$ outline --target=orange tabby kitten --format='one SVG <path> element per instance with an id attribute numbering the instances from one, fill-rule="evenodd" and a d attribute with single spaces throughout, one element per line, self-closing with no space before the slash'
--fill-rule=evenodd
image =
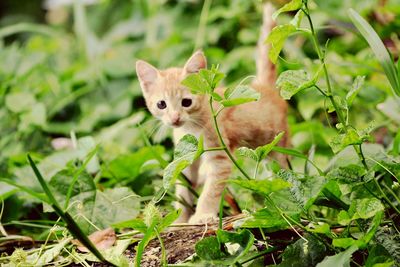
<path id="1" fill-rule="evenodd" d="M 180 82 L 188 75 L 207 67 L 205 55 L 199 50 L 192 55 L 183 68 L 171 68 L 164 70 L 158 70 L 147 62 L 140 60 L 136 62 L 136 70 L 147 106 L 151 113 L 164 123 L 173 127 L 174 142 L 176 143 L 186 134 L 191 134 L 196 136 L 203 135 L 205 148 L 216 147 L 220 146 L 213 124 L 207 97 L 203 95 L 194 95 Z M 247 146 L 253 148 L 269 143 L 279 131 L 287 131 L 287 105 L 274 87 L 276 77 L 275 66 L 268 60 L 268 47 L 263 43 L 274 24 L 271 18 L 273 9 L 271 4 L 264 4 L 263 23 L 258 44 L 257 67 L 257 77 L 251 86 L 262 94 L 259 101 L 223 109 L 217 119 L 225 142 L 231 151 L 241 146 Z M 231 173 L 232 163 L 223 151 L 206 152 L 201 158 L 191 166 L 184 170 L 184 174 L 188 177 L 194 186 L 205 183 L 197 205 L 194 215 L 188 208 L 177 202 L 175 207 L 183 209 L 179 222 L 189 222 L 193 223 L 206 222 L 217 217 L 219 200 L 225 185 L 224 183 Z M 176 185 L 176 195 L 192 205 L 193 199 L 188 189 L 180 185 Z M 278 154 L 274 155 L 282 167 L 286 167 L 286 156 Z M 280 146 L 288 146 L 288 139 L 286 135 L 280 141 Z M 217 92 L 222 93 L 224 89 L 218 87 Z"/>

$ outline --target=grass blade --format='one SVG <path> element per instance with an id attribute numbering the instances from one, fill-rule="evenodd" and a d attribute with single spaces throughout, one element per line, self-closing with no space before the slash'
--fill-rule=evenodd
<path id="1" fill-rule="evenodd" d="M 45 203 L 51 204 L 48 198 L 43 193 L 39 193 L 25 186 L 20 185 L 9 179 L 5 178 L 0 178 L 0 182 L 3 182 L 13 186 L 17 188 L 22 191 L 23 191 L 36 198 Z"/>
<path id="2" fill-rule="evenodd" d="M 389 81 L 394 92 L 398 96 L 400 96 L 400 86 L 399 79 L 394 62 L 386 48 L 376 32 L 375 31 L 366 20 L 361 17 L 357 12 L 352 9 L 349 9 L 349 16 L 353 23 L 363 36 L 366 40 L 373 51 L 384 71 Z"/>
<path id="3" fill-rule="evenodd" d="M 52 207 L 55 211 L 62 219 L 67 225 L 67 228 L 72 235 L 76 238 L 96 256 L 100 261 L 110 263 L 113 267 L 115 265 L 107 261 L 95 246 L 84 233 L 77 223 L 69 213 L 63 211 L 51 192 L 45 180 L 38 169 L 36 165 L 28 153 L 27 157 L 30 164 L 38 180 L 46 194 L 50 202 Z"/>

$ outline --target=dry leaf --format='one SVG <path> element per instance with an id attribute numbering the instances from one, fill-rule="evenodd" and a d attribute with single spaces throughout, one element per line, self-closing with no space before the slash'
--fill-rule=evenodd
<path id="1" fill-rule="evenodd" d="M 116 239 L 116 235 L 114 229 L 110 228 L 108 228 L 103 230 L 97 231 L 88 236 L 89 239 L 98 249 L 103 250 L 109 248 L 115 243 Z M 89 252 L 89 250 L 84 246 L 76 239 L 71 242 L 76 245 L 77 245 L 77 249 L 82 252 Z"/>

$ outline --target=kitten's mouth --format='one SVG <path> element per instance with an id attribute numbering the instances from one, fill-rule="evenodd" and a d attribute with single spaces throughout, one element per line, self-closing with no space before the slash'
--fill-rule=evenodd
<path id="1" fill-rule="evenodd" d="M 183 121 L 179 121 L 179 122 L 172 123 L 171 125 L 173 128 L 177 128 L 181 127 L 184 123 Z"/>

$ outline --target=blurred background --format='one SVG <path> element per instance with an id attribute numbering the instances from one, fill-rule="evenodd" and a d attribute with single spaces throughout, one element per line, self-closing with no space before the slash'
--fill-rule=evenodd
<path id="1" fill-rule="evenodd" d="M 36 190 L 41 190 L 27 165 L 26 156 L 28 152 L 39 162 L 45 177 L 49 178 L 76 159 L 81 159 L 99 143 L 99 149 L 88 168 L 101 188 L 127 186 L 144 199 L 149 199 L 161 184 L 161 170 L 145 146 L 138 124 L 142 124 L 144 130 L 152 139 L 158 152 L 171 160 L 172 145 L 168 133 L 153 120 L 146 110 L 135 73 L 135 61 L 141 58 L 161 68 L 182 65 L 195 50 L 200 48 L 204 50 L 210 64 L 218 64 L 227 77 L 224 82 L 227 86 L 235 84 L 255 71 L 254 55 L 261 19 L 261 1 L 255 0 L 81 0 L 0 0 L 0 177 L 7 178 Z M 400 124 L 400 112 L 390 99 L 390 87 L 379 65 L 367 44 L 352 25 L 347 14 L 348 8 L 352 7 L 371 23 L 395 58 L 400 54 L 400 0 L 317 0 L 311 2 L 312 15 L 322 45 L 329 39 L 327 61 L 336 94 L 346 95 L 357 75 L 366 76 L 366 82 L 349 112 L 352 123 L 362 130 L 372 120 L 376 122 L 373 141 L 384 146 L 390 143 Z M 328 143 L 336 131 L 329 126 L 327 116 L 332 123 L 336 119 L 324 111 L 328 105 L 316 90 L 309 90 L 298 94 L 290 102 L 290 124 L 293 148 L 306 153 L 315 147 L 315 160 L 321 168 L 328 166 L 332 153 Z M 315 74 L 317 56 L 313 51 L 311 42 L 305 36 L 296 34 L 287 41 L 278 64 L 279 71 L 290 69 L 304 69 Z M 34 199 L 18 192 L 13 186 L 0 183 L 0 196 L 7 201 L 3 217 L 4 221 L 40 217 L 41 208 Z M 294 14 L 279 16 L 278 24 L 289 21 Z M 278 6 L 284 5 L 285 0 L 273 1 Z M 303 166 L 302 162 L 294 160 L 294 166 Z"/>

